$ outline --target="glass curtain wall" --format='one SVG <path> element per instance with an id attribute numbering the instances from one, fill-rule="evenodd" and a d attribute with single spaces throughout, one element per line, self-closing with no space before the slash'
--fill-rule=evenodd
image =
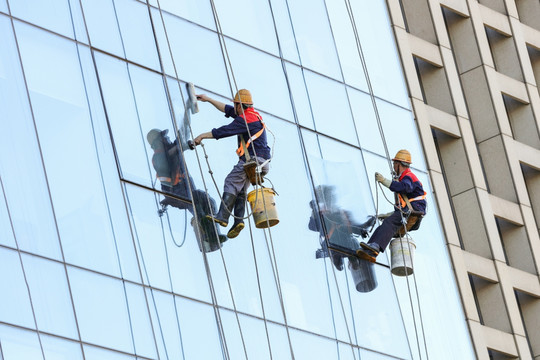
<path id="1" fill-rule="evenodd" d="M 0 290 L 0 359 L 423 359 L 470 359 L 474 357 L 430 185 L 428 173 L 411 110 L 384 1 L 344 0 L 201 0 L 0 0 L 0 132 L 4 134 L 0 149 Z M 216 213 L 221 201 L 224 179 L 237 161 L 235 138 L 208 139 L 191 151 L 186 140 L 230 122 L 209 103 L 197 102 L 197 112 L 185 84 L 194 83 L 196 94 L 206 94 L 228 105 L 238 89 L 249 89 L 266 126 L 273 157 L 263 185 L 274 192 L 279 224 L 268 228 L 257 228 L 252 213 L 239 237 L 226 239 L 227 229 L 208 222 L 204 215 Z M 428 193 L 428 214 L 415 234 L 414 276 L 400 277 L 391 274 L 389 250 L 372 265 L 351 256 L 373 228 L 365 225 L 366 232 L 352 233 L 350 226 L 369 222 L 371 216 L 392 210 L 392 194 L 375 187 L 374 171 L 390 176 L 389 157 L 404 147 L 413 154 L 413 168 Z M 164 151 L 156 148 L 155 138 L 167 146 L 166 176 L 158 173 Z M 179 185 L 169 186 L 176 175 Z"/>

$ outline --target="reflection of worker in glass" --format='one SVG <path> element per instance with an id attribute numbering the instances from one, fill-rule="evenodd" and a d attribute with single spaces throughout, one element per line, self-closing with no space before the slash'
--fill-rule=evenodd
<path id="1" fill-rule="evenodd" d="M 343 269 L 343 259 L 346 253 L 354 253 L 359 247 L 359 243 L 353 235 L 354 234 L 367 238 L 369 228 L 373 225 L 375 218 L 371 216 L 366 223 L 360 224 L 354 224 L 350 212 L 341 209 L 336 206 L 336 196 L 334 192 L 334 187 L 326 185 L 320 185 L 315 189 L 318 206 L 314 200 L 310 201 L 310 205 L 312 212 L 308 226 L 309 229 L 320 233 L 321 239 L 321 249 L 317 250 L 316 257 L 318 258 L 330 256 L 335 267 L 340 271 Z M 341 250 L 344 253 L 332 250 L 329 251 L 328 247 Z M 357 261 L 354 256 L 349 256 L 349 261 Z"/>
<path id="2" fill-rule="evenodd" d="M 246 192 L 250 182 L 244 168 L 245 161 L 256 157 L 257 162 L 264 165 L 261 170 L 261 176 L 267 175 L 269 168 L 267 160 L 271 157 L 270 148 L 267 143 L 266 130 L 260 114 L 254 110 L 251 93 L 247 90 L 241 88 L 234 97 L 234 106 L 224 104 L 205 95 L 197 95 L 197 100 L 210 103 L 218 110 L 225 113 L 225 117 L 230 117 L 234 119 L 231 123 L 201 134 L 194 139 L 194 144 L 199 145 L 203 139 L 219 139 L 237 135 L 238 145 L 237 154 L 240 159 L 227 176 L 224 182 L 223 198 L 218 212 L 214 217 L 208 217 L 225 228 L 228 224 L 229 217 L 234 211 L 234 223 L 226 236 L 230 238 L 236 237 L 244 227 L 243 215 L 245 210 Z"/>
<path id="3" fill-rule="evenodd" d="M 162 191 L 187 200 L 191 200 L 191 194 L 189 190 L 191 188 L 201 232 L 204 239 L 210 240 L 215 238 L 214 226 L 205 216 L 210 213 L 210 206 L 211 206 L 214 213 L 216 208 L 215 201 L 209 197 L 210 204 L 209 206 L 205 191 L 195 189 L 192 178 L 187 173 L 184 164 L 181 158 L 181 150 L 178 144 L 178 139 L 172 143 L 167 135 L 168 130 L 151 129 L 147 135 L 147 139 L 153 150 L 152 163 L 155 170 L 157 179 L 160 180 Z M 165 195 L 165 199 L 160 202 L 164 208 L 168 205 L 181 209 L 186 209 L 194 215 L 193 205 L 189 202 L 183 201 L 173 197 Z M 217 229 L 220 242 L 223 242 L 227 240 L 225 236 L 219 234 L 219 229 Z"/>
<path id="4" fill-rule="evenodd" d="M 394 171 L 397 175 L 397 179 L 393 181 L 385 178 L 380 173 L 376 173 L 376 180 L 388 188 L 396 194 L 396 203 L 394 206 L 395 210 L 387 216 L 379 227 L 375 230 L 367 244 L 362 242 L 361 245 L 362 249 L 357 252 L 358 256 L 374 263 L 379 253 L 384 251 L 395 234 L 402 229 L 404 225 L 402 221 L 403 217 L 408 218 L 406 227 L 407 231 L 418 229 L 420 222 L 426 211 L 426 194 L 421 183 L 416 176 L 410 171 L 411 158 L 409 151 L 405 150 L 400 150 L 393 159 L 393 165 Z"/>

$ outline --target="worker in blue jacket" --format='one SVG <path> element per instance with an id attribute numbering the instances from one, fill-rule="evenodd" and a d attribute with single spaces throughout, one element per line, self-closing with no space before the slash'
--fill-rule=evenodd
<path id="1" fill-rule="evenodd" d="M 409 216 L 411 211 L 415 212 L 417 219 L 415 224 L 411 224 L 411 230 L 417 229 L 423 216 L 426 212 L 426 194 L 421 183 L 416 176 L 410 169 L 411 161 L 411 156 L 408 150 L 400 150 L 393 159 L 393 165 L 394 171 L 397 176 L 396 180 L 387 179 L 379 173 L 375 173 L 376 181 L 387 187 L 396 194 L 396 200 L 395 209 L 389 216 L 385 218 L 381 225 L 375 230 L 367 244 L 363 242 L 360 243 L 361 249 L 357 251 L 357 255 L 361 258 L 374 262 L 379 253 L 385 250 L 394 235 L 399 229 L 405 225 L 402 220 L 403 218 Z M 411 206 L 410 209 L 405 198 L 405 196 Z"/>
<path id="2" fill-rule="evenodd" d="M 215 108 L 224 113 L 226 118 L 234 118 L 231 123 L 201 134 L 194 139 L 195 145 L 199 145 L 203 139 L 219 139 L 234 136 L 238 137 L 238 148 L 236 152 L 239 157 L 238 162 L 227 176 L 224 182 L 222 201 L 217 214 L 208 217 L 222 226 L 227 227 L 230 214 L 234 212 L 234 223 L 228 233 L 228 238 L 235 238 L 245 226 L 243 220 L 245 209 L 246 191 L 250 183 L 248 176 L 244 170 L 244 165 L 246 161 L 246 150 L 250 159 L 256 159 L 257 163 L 263 165 L 261 171 L 261 177 L 268 173 L 269 169 L 268 160 L 271 156 L 271 150 L 267 143 L 267 137 L 265 127 L 260 114 L 254 110 L 251 93 L 245 89 L 240 89 L 234 97 L 234 106 L 227 105 L 206 95 L 197 95 L 197 100 L 211 103 Z"/>

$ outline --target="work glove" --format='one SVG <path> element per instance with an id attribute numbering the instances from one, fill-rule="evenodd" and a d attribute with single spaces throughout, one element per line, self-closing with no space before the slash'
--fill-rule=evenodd
<path id="1" fill-rule="evenodd" d="M 376 181 L 381 183 L 383 185 L 389 188 L 391 184 L 392 181 L 390 179 L 386 179 L 383 175 L 377 172 L 375 174 Z"/>

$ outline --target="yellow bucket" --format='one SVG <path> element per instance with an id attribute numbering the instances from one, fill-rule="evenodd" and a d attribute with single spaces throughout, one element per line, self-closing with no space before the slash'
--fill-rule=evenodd
<path id="1" fill-rule="evenodd" d="M 257 228 L 266 228 L 271 227 L 279 223 L 276 206 L 274 198 L 275 193 L 273 189 L 265 188 L 259 188 L 248 193 L 247 200 L 249 201 L 252 211 L 255 224 Z"/>

